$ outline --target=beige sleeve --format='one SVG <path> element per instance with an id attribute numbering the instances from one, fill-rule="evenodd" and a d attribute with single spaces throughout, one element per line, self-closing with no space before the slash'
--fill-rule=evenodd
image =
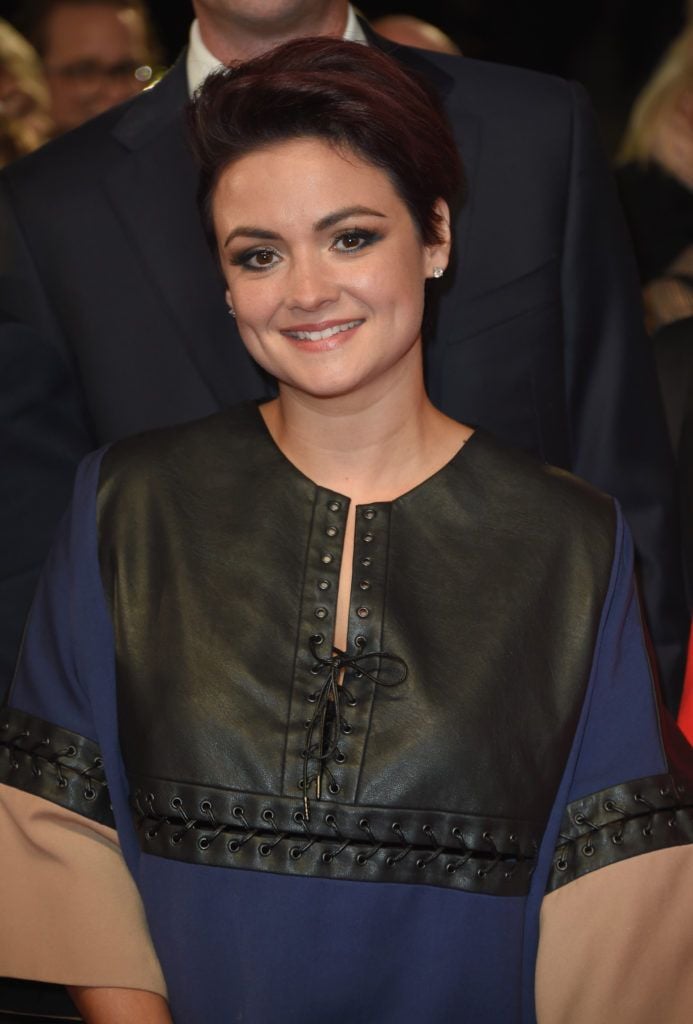
<path id="1" fill-rule="evenodd" d="M 536 975 L 536 1003 L 538 1024 L 656 1024 L 689 1024 L 693 1019 L 693 846 L 686 845 L 640 855 L 589 873 L 549 894 L 543 901 Z"/>
<path id="2" fill-rule="evenodd" d="M 148 929 L 139 895 L 123 859 L 115 831 L 46 800 L 5 785 L 0 785 L 0 904 L 3 921 L 3 936 L 0 942 L 0 975 L 77 986 L 144 989 L 166 996 L 166 987 Z"/>

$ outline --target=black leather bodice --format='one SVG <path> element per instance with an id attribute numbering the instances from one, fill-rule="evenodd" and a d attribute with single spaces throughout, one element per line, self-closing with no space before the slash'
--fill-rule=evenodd
<path id="1" fill-rule="evenodd" d="M 587 682 L 613 555 L 614 514 L 610 502 L 579 481 L 509 451 L 479 432 L 444 469 L 395 501 L 358 507 L 347 651 L 333 656 L 331 642 L 348 499 L 307 480 L 276 448 L 255 405 L 244 405 L 203 421 L 118 442 L 104 457 L 98 503 L 101 568 L 115 629 L 121 743 L 143 848 L 156 854 L 213 864 L 329 877 L 422 882 L 510 894 L 525 891 L 535 852 L 562 774 Z M 347 666 L 337 712 L 330 711 L 330 673 Z"/>

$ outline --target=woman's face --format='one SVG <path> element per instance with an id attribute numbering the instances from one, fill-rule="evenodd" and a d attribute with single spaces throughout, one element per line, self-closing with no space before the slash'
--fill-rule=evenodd
<path id="1" fill-rule="evenodd" d="M 252 357 L 283 385 L 320 398 L 344 395 L 372 385 L 392 385 L 405 366 L 420 366 L 420 344 L 425 282 L 435 266 L 446 267 L 450 244 L 425 246 L 408 210 L 385 173 L 350 152 L 340 152 L 321 140 L 308 138 L 284 142 L 251 153 L 229 166 L 221 176 L 213 197 L 213 215 L 229 303 L 234 308 L 240 333 Z M 441 200 L 439 210 L 448 215 Z"/>

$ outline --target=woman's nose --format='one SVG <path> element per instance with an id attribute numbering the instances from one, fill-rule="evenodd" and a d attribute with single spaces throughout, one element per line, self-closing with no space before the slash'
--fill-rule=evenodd
<path id="1" fill-rule="evenodd" d="M 339 294 L 339 289 L 333 277 L 328 271 L 320 257 L 315 255 L 311 255 L 304 258 L 294 260 L 289 279 L 290 284 L 287 302 L 290 308 L 296 308 L 306 310 L 315 310 L 336 300 Z"/>

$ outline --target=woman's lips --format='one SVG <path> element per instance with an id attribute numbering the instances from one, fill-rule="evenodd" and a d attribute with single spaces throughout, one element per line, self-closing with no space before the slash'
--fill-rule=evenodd
<path id="1" fill-rule="evenodd" d="M 309 325 L 299 325 L 281 330 L 282 334 L 297 341 L 310 342 L 317 342 L 326 341 L 338 335 L 359 327 L 364 322 L 363 318 L 354 320 L 335 322 L 326 322 Z"/>

